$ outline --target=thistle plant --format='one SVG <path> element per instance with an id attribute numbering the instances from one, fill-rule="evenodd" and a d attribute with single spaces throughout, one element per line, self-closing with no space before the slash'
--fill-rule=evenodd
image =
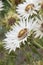
<path id="1" fill-rule="evenodd" d="M 4 62 L 4 65 L 43 65 L 43 1 L 42 0 L 18 0 L 16 1 L 16 0 L 2 0 L 0 1 L 0 49 L 1 49 L 0 56 L 1 56 L 1 53 L 2 53 L 2 57 L 4 56 L 5 59 L 3 59 L 3 60 L 1 59 L 0 62 L 1 65 L 3 65 Z M 5 54 L 3 54 L 5 49 Z M 1 49 L 1 47 L 3 47 L 3 49 Z M 5 60 L 5 62 L 3 60 Z M 2 60 L 2 63 L 1 60 Z M 2 52 L 3 51 L 3 52 Z M 0 57 L 1 58 L 1 57 Z M 6 59 L 6 60 L 5 60 Z"/>

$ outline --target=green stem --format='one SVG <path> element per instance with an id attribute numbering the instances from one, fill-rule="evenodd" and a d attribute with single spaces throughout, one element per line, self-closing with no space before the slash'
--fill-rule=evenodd
<path id="1" fill-rule="evenodd" d="M 42 49 L 43 49 L 43 47 L 34 40 L 34 43 L 39 47 Z"/>
<path id="2" fill-rule="evenodd" d="M 13 6 L 10 2 L 9 0 L 6 1 L 10 4 L 11 7 L 13 7 Z"/>

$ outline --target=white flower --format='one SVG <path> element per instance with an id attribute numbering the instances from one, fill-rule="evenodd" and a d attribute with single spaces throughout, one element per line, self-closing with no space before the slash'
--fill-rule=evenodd
<path id="1" fill-rule="evenodd" d="M 37 23 L 36 23 L 34 28 L 35 34 L 35 38 L 40 37 L 38 38 L 42 38 L 43 36 L 43 19 L 41 17 L 41 20 L 37 19 Z"/>
<path id="2" fill-rule="evenodd" d="M 3 9 L 3 3 L 4 2 L 0 1 L 0 11 L 4 10 Z"/>
<path id="3" fill-rule="evenodd" d="M 21 21 L 20 20 L 19 25 L 17 24 L 14 25 L 16 26 L 13 26 L 11 31 L 7 32 L 6 37 L 4 40 L 5 45 L 4 46 L 7 50 L 8 48 L 10 53 L 13 49 L 15 51 L 16 48 L 20 48 L 20 42 L 22 42 L 26 41 L 27 37 L 31 35 L 31 33 L 30 33 L 33 28 L 34 23 L 33 25 L 32 22 L 32 20 L 29 21 L 31 22 L 23 21 L 25 20 Z M 26 24 L 27 24 L 27 25 L 26 26 Z"/>
<path id="4" fill-rule="evenodd" d="M 26 1 L 21 4 L 20 3 L 17 7 L 17 10 L 16 10 L 21 17 L 26 18 L 27 18 L 31 15 L 33 15 L 33 13 L 36 14 L 38 13 L 34 10 L 39 10 L 40 9 L 40 5 L 39 4 L 38 6 L 39 2 L 38 0 L 26 0 Z"/>

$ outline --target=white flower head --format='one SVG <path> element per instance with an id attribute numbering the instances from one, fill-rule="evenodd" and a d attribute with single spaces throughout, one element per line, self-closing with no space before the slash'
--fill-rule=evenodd
<path id="1" fill-rule="evenodd" d="M 0 11 L 4 10 L 3 9 L 3 5 L 4 6 L 2 1 L 0 1 Z"/>
<path id="2" fill-rule="evenodd" d="M 41 20 L 37 19 L 37 23 L 36 23 L 34 28 L 35 34 L 35 38 L 40 37 L 38 38 L 42 38 L 43 36 L 43 19 L 41 17 Z"/>
<path id="3" fill-rule="evenodd" d="M 16 25 L 12 27 L 12 30 L 6 33 L 6 38 L 4 40 L 5 45 L 4 46 L 7 50 L 8 48 L 10 53 L 13 49 L 15 52 L 16 48 L 20 48 L 20 43 L 26 41 L 28 36 L 32 35 L 30 33 L 30 32 L 33 28 L 32 20 L 29 21 L 31 22 L 28 22 L 24 20 L 22 21 L 20 21 L 18 26 L 18 24 L 14 24 Z M 26 26 L 26 24 L 27 24 L 27 25 Z"/>
<path id="4" fill-rule="evenodd" d="M 27 18 L 31 15 L 36 14 L 38 13 L 34 10 L 39 10 L 40 6 L 39 4 L 38 6 L 39 2 L 38 0 L 26 0 L 26 1 L 21 4 L 20 3 L 17 7 L 17 10 L 16 10 L 19 15 L 24 18 Z"/>

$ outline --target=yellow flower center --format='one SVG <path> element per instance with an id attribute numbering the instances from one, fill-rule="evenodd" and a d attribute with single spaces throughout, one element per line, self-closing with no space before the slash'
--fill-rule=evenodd
<path id="1" fill-rule="evenodd" d="M 26 37 L 28 32 L 28 29 L 26 28 L 23 29 L 22 28 L 18 34 L 18 38 L 21 39 L 22 37 L 22 39 Z"/>
<path id="2" fill-rule="evenodd" d="M 34 4 L 28 4 L 25 9 L 25 11 L 29 11 L 29 10 L 34 8 Z"/>

